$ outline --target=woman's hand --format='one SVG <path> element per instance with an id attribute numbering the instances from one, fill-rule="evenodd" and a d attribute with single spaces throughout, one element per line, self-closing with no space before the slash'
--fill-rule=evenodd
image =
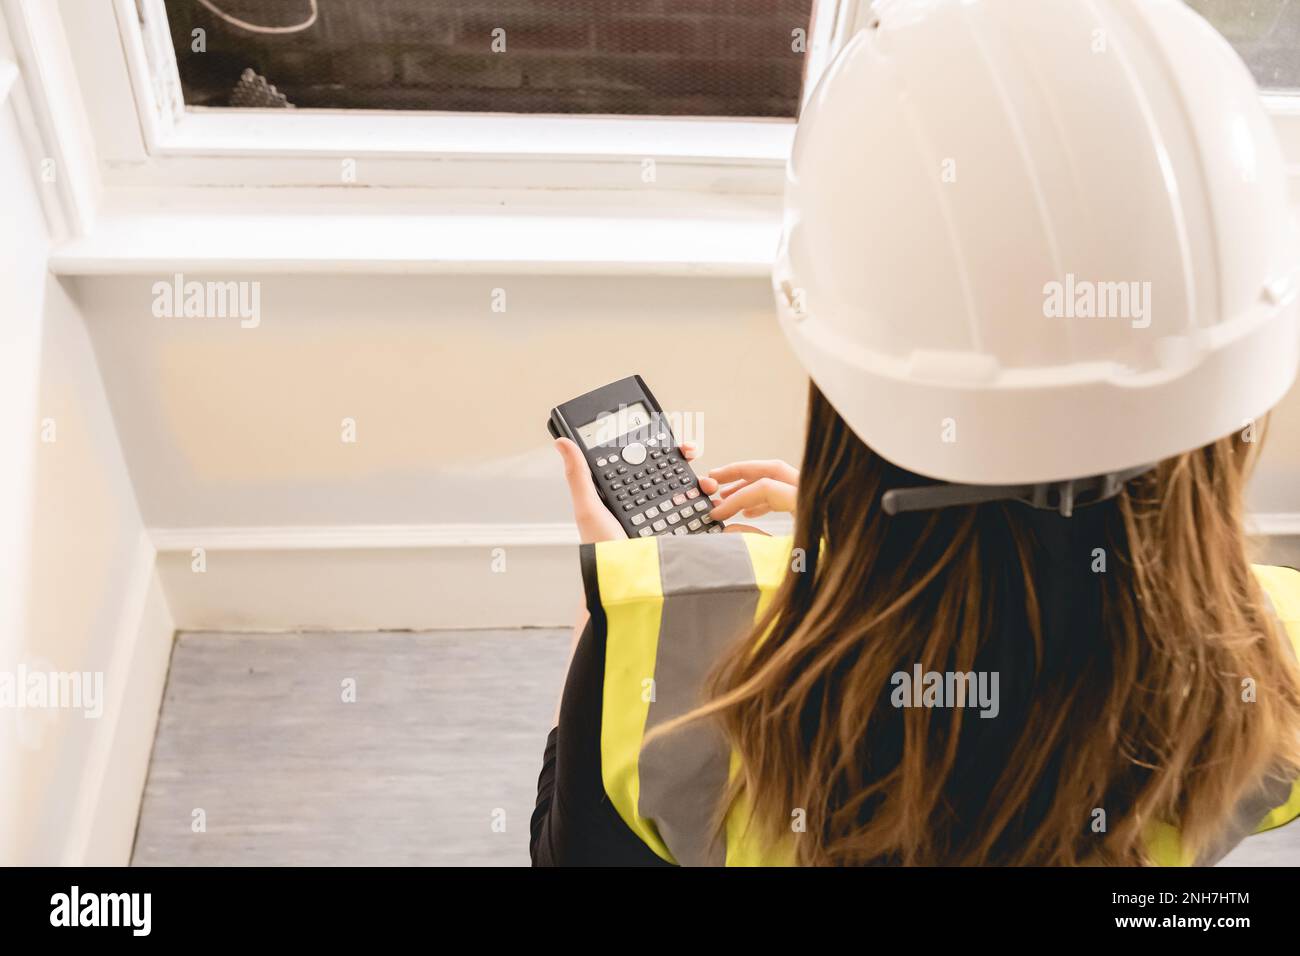
<path id="1" fill-rule="evenodd" d="M 555 440 L 555 447 L 563 460 L 566 480 L 571 497 L 575 520 L 582 543 L 627 539 L 626 534 L 617 518 L 609 511 L 601 500 L 593 482 L 588 464 L 582 452 L 574 442 L 566 438 Z M 718 490 L 718 483 L 710 477 L 699 477 L 699 487 L 704 494 L 711 495 Z M 692 442 L 682 442 L 679 447 L 686 461 L 693 461 L 699 453 Z"/>
<path id="2" fill-rule="evenodd" d="M 756 518 L 774 511 L 793 513 L 795 509 L 799 474 L 794 467 L 780 460 L 757 460 L 734 463 L 710 470 L 708 477 L 719 489 L 720 501 L 710 513 L 715 520 L 725 520 L 739 514 L 749 518 Z M 730 524 L 727 530 L 738 527 Z"/>

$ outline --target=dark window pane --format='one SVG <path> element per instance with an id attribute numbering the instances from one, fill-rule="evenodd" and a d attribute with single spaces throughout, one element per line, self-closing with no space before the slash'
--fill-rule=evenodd
<path id="1" fill-rule="evenodd" d="M 1260 86 L 1267 90 L 1300 91 L 1300 0 L 1187 0 L 1190 6 L 1208 19 L 1230 42 L 1250 68 Z"/>
<path id="2" fill-rule="evenodd" d="M 321 0 L 316 22 L 297 32 L 265 35 L 231 24 L 197 0 L 165 0 L 187 104 L 206 106 L 273 106 L 279 101 L 301 108 L 332 108 L 650 115 L 794 117 L 799 100 L 812 0 L 458 0 Z M 310 18 L 311 0 L 209 0 L 231 18 L 266 27 L 291 27 Z M 201 30 L 204 50 L 196 50 L 195 30 Z"/>

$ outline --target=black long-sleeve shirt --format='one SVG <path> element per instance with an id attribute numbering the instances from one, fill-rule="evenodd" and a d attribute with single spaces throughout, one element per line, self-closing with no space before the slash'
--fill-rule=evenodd
<path id="1" fill-rule="evenodd" d="M 558 726 L 550 732 L 545 749 L 535 809 L 531 819 L 530 853 L 534 866 L 669 866 L 642 842 L 624 822 L 605 793 L 601 770 L 601 735 L 605 641 L 604 616 L 597 613 L 589 622 L 577 644 L 563 692 Z"/>

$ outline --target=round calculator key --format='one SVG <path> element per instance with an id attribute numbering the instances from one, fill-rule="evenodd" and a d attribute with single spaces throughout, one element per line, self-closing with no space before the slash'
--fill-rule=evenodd
<path id="1" fill-rule="evenodd" d="M 642 464 L 646 460 L 647 452 L 645 446 L 639 443 L 634 443 L 627 446 L 622 453 L 623 461 L 634 466 Z"/>
<path id="2" fill-rule="evenodd" d="M 620 456 L 617 454 L 611 454 L 609 457 L 609 461 L 612 463 L 616 463 L 620 461 Z"/>

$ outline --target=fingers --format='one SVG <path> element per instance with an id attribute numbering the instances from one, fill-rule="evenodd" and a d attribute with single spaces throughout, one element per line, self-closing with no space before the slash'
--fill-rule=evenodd
<path id="1" fill-rule="evenodd" d="M 698 478 L 698 484 L 702 492 L 707 495 L 711 496 L 718 492 L 719 488 L 717 481 L 706 476 L 702 476 Z"/>
<path id="2" fill-rule="evenodd" d="M 754 482 L 766 477 L 792 485 L 798 485 L 799 471 L 784 461 L 773 459 L 771 460 L 755 460 L 732 463 L 710 470 L 707 474 L 722 484 L 738 481 Z"/>
<path id="3" fill-rule="evenodd" d="M 784 511 L 794 511 L 796 490 L 792 485 L 764 477 L 741 487 L 719 501 L 710 514 L 716 520 L 724 520 L 743 511 L 748 515 L 751 510 L 762 509 Z"/>

